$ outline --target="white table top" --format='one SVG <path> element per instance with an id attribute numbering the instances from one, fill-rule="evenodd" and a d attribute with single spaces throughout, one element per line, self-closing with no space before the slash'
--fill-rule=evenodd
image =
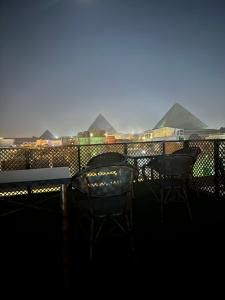
<path id="1" fill-rule="evenodd" d="M 31 184 L 54 183 L 67 183 L 71 180 L 71 176 L 68 167 L 59 167 L 55 168 L 48 168 L 32 169 L 20 170 L 6 171 L 0 172 L 0 184 L 1 186 L 5 185 L 18 184 L 22 184 L 26 185 Z"/>

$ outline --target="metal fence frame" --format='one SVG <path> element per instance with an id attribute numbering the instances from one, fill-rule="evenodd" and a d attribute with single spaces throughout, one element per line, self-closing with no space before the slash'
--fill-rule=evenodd
<path id="1" fill-rule="evenodd" d="M 69 145 L 53 147 L 35 148 L 12 147 L 8 148 L 0 148 L 0 171 L 23 169 L 43 168 L 65 166 L 69 166 L 72 177 L 78 171 L 85 166 L 92 157 L 101 153 L 110 152 L 117 152 L 132 156 L 139 156 L 142 165 L 148 162 L 146 156 L 167 153 L 171 153 L 176 150 L 185 147 L 199 147 L 201 152 L 194 166 L 194 178 L 196 182 L 196 186 L 203 191 L 207 192 L 216 196 L 225 196 L 225 188 L 219 170 L 219 160 L 225 167 L 225 140 L 184 140 L 182 141 L 165 141 L 141 142 L 106 144 L 76 145 Z M 51 191 L 56 189 L 59 190 L 59 187 L 47 187 L 43 189 L 33 189 L 33 192 Z M 25 191 L 11 190 L 7 191 L 8 196 L 26 192 Z M 141 173 L 139 180 L 143 180 Z M 132 159 L 128 162 L 132 163 Z"/>

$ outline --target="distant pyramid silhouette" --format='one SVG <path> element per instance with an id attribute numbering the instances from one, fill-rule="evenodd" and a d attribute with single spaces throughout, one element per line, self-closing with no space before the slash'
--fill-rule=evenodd
<path id="1" fill-rule="evenodd" d="M 56 138 L 49 130 L 46 130 L 40 137 L 40 139 L 47 140 L 57 139 Z"/>
<path id="2" fill-rule="evenodd" d="M 155 129 L 165 127 L 179 128 L 189 130 L 195 130 L 204 129 L 209 126 L 200 121 L 200 120 L 187 110 L 181 105 L 177 103 L 175 103 L 164 116 L 155 126 L 153 129 Z"/>
<path id="3" fill-rule="evenodd" d="M 97 118 L 95 120 L 91 125 L 88 130 L 89 131 L 93 131 L 104 130 L 108 133 L 111 134 L 115 134 L 116 132 L 116 131 L 111 125 L 104 117 L 102 114 L 99 114 Z"/>

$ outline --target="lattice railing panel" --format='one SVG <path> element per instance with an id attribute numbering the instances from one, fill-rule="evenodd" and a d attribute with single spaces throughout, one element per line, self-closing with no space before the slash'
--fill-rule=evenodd
<path id="1" fill-rule="evenodd" d="M 14 188 L 9 187 L 11 188 L 3 189 L 0 188 L 0 198 L 3 197 L 14 196 L 23 195 L 27 195 L 28 193 L 28 192 L 26 188 L 12 187 Z"/>
<path id="2" fill-rule="evenodd" d="M 196 162 L 193 168 L 193 175 L 195 178 L 196 186 L 197 186 L 203 190 L 212 193 L 215 191 L 214 181 L 212 177 L 213 176 L 215 175 L 214 164 L 214 141 L 210 140 L 199 141 L 197 140 L 195 141 L 181 141 L 177 142 L 171 141 L 166 141 L 164 147 L 165 153 L 167 154 L 172 153 L 177 150 L 184 148 L 185 144 L 190 147 L 199 147 L 201 151 L 201 153 L 198 157 Z M 201 180 L 198 180 L 198 178 L 201 178 Z M 203 181 L 202 177 L 204 177 Z"/>
<path id="3" fill-rule="evenodd" d="M 223 167 L 223 170 L 225 170 L 225 141 L 219 141 L 219 158 L 222 164 L 223 165 L 219 167 Z M 219 185 L 219 195 L 223 197 L 225 197 L 225 178 L 222 178 L 222 174 L 220 172 L 219 175 L 219 179 L 218 177 Z"/>
<path id="4" fill-rule="evenodd" d="M 52 161 L 52 149 L 50 148 L 44 148 L 42 149 L 31 149 L 29 153 L 30 154 L 30 158 L 29 160 L 31 169 L 42 168 L 49 168 L 53 166 Z"/>
<path id="5" fill-rule="evenodd" d="M 163 142 L 152 142 L 148 143 L 135 143 L 127 144 L 127 155 L 132 156 L 141 156 L 154 155 L 158 155 L 163 153 Z"/>
<path id="6" fill-rule="evenodd" d="M 198 157 L 194 167 L 194 176 L 197 177 L 208 176 L 212 176 L 215 174 L 214 165 L 214 142 L 212 141 L 207 140 L 203 141 L 193 141 L 189 142 L 189 146 L 192 147 L 199 147 L 201 151 L 201 152 Z"/>
<path id="7" fill-rule="evenodd" d="M 144 156 L 157 155 L 165 153 L 171 153 L 176 150 L 183 148 L 185 143 L 192 147 L 198 147 L 202 150 L 196 162 L 193 171 L 193 173 L 197 188 L 199 188 L 210 193 L 214 193 L 216 188 L 215 185 L 215 163 L 214 158 L 217 157 L 215 153 L 216 149 L 214 146 L 215 142 L 214 140 L 197 140 L 195 141 L 176 141 L 156 142 L 117 144 L 112 144 L 90 145 L 53 147 L 38 149 L 10 148 L 0 148 L 0 167 L 1 171 L 14 170 L 30 168 L 43 168 L 64 166 L 68 166 L 72 176 L 81 168 L 84 167 L 91 158 L 96 155 L 107 152 L 117 152 L 126 154 L 130 156 L 137 156 L 141 157 L 136 162 L 137 166 L 139 169 L 139 180 L 144 180 L 140 168 L 150 160 Z M 222 160 L 225 166 L 225 141 L 221 140 L 219 143 L 219 151 L 218 155 Z M 26 193 L 28 192 L 24 189 L 20 190 L 6 191 L 11 195 L 16 195 Z M 225 195 L 224 186 L 220 178 L 219 186 L 220 190 L 220 195 Z M 52 187 L 45 187 L 44 191 L 60 190 L 58 186 Z M 146 173 L 148 179 L 151 180 L 153 171 L 147 168 Z M 33 189 L 32 192 L 38 192 L 39 189 Z M 134 165 L 134 160 L 128 161 Z"/>
<path id="8" fill-rule="evenodd" d="M 78 147 L 76 146 L 67 146 L 69 147 L 65 147 L 65 150 L 64 155 L 65 159 L 68 163 L 68 166 L 70 169 L 71 176 L 75 175 L 78 172 L 79 168 L 79 154 Z"/>
<path id="9" fill-rule="evenodd" d="M 78 147 L 74 146 L 73 147 L 69 146 L 64 146 L 66 147 L 60 147 L 40 149 L 31 149 L 29 155 L 30 153 L 30 161 L 29 159 L 31 169 L 36 168 L 45 168 L 60 167 L 64 167 L 69 166 L 71 175 L 74 175 L 79 169 L 79 165 L 78 160 L 79 162 L 78 151 Z"/>
<path id="10" fill-rule="evenodd" d="M 11 187 L 7 189 L 0 189 L 0 197 L 16 196 L 23 195 L 28 195 L 28 189 L 24 188 L 16 187 L 11 188 Z M 36 193 L 40 193 L 53 192 L 61 191 L 61 185 L 58 184 L 54 185 L 49 185 L 33 187 L 29 190 L 32 194 Z"/>
<path id="11" fill-rule="evenodd" d="M 128 156 L 133 157 L 135 158 L 128 158 L 128 162 L 133 165 L 138 169 L 139 173 L 138 180 L 143 182 L 144 178 L 144 177 L 142 173 L 142 167 L 148 163 L 148 162 L 152 159 L 145 156 L 150 156 L 159 155 L 163 154 L 163 142 L 151 142 L 149 143 L 140 143 L 128 144 L 127 147 L 127 152 Z M 148 168 L 145 169 L 145 174 L 147 178 L 147 179 L 151 180 L 152 176 L 152 171 Z"/>
<path id="12" fill-rule="evenodd" d="M 214 141 L 210 140 L 198 141 L 197 139 L 196 141 L 192 141 L 188 142 L 189 147 L 199 147 L 201 151 L 193 168 L 193 175 L 195 178 L 196 187 L 201 189 L 202 190 L 210 193 L 214 193 L 215 191 L 214 174 L 215 176 L 214 163 Z"/>
<path id="13" fill-rule="evenodd" d="M 40 186 L 34 187 L 32 189 L 32 193 L 36 194 L 37 193 L 53 192 L 61 191 L 61 185 L 57 184 L 59 185 L 48 185 L 41 187 Z"/>
<path id="14" fill-rule="evenodd" d="M 184 144 L 184 142 L 182 141 L 177 142 L 171 141 L 168 141 L 164 142 L 164 153 L 167 154 L 173 153 L 175 151 L 183 148 Z"/>
<path id="15" fill-rule="evenodd" d="M 26 169 L 27 167 L 27 157 L 26 155 L 27 153 L 25 149 L 17 148 L 9 148 L 3 149 L 5 148 L 1 149 L 0 150 L 0 170 L 2 171 L 11 170 L 15 170 Z"/>

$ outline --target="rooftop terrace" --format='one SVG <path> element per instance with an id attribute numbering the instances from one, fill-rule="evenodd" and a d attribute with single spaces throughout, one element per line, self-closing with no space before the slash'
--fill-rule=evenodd
<path id="1" fill-rule="evenodd" d="M 193 216 L 193 222 L 189 220 L 186 208 L 183 203 L 171 202 L 166 206 L 164 225 L 160 221 L 160 203 L 154 198 L 151 187 L 151 178 L 144 183 L 141 173 L 138 181 L 135 185 L 134 216 L 134 231 L 136 258 L 132 256 L 128 242 L 116 233 L 104 237 L 96 247 L 93 265 L 88 264 L 88 246 L 83 234 L 76 221 L 76 199 L 81 196 L 73 191 L 69 199 L 69 234 L 67 242 L 68 273 L 67 280 L 72 288 L 82 281 L 86 283 L 115 274 L 114 280 L 121 280 L 125 277 L 131 279 L 143 277 L 153 282 L 172 280 L 171 275 L 173 270 L 173 281 L 182 280 L 183 276 L 191 271 L 192 281 L 200 276 L 206 278 L 219 278 L 218 266 L 223 271 L 225 264 L 224 228 L 225 222 L 224 181 L 218 169 L 218 157 L 224 159 L 224 141 L 191 141 L 201 147 L 202 153 L 195 166 L 195 178 L 197 185 L 197 190 L 191 190 L 189 195 Z M 65 285 L 63 257 L 65 249 L 62 232 L 62 216 L 60 202 L 60 193 L 51 186 L 43 190 L 34 190 L 29 199 L 25 191 L 16 191 L 9 190 L 7 194 L 2 195 L 0 203 L 1 237 L 0 259 L 2 284 L 11 286 L 22 285 L 33 287 L 62 289 Z M 88 157 L 100 151 L 113 150 L 118 149 L 129 154 L 138 155 L 142 154 L 141 164 L 147 161 L 144 155 L 161 151 L 167 152 L 177 147 L 183 147 L 183 142 L 167 144 L 158 142 L 153 144 L 149 143 L 122 145 L 97 145 L 95 149 L 91 146 L 61 148 L 45 150 L 38 150 L 46 157 L 44 161 L 32 155 L 26 163 L 40 165 L 53 163 L 52 157 L 58 157 L 57 162 L 65 162 L 69 165 L 72 175 L 78 169 L 85 165 Z M 24 150 L 16 149 L 0 149 L 2 164 L 7 171 L 6 166 L 16 166 L 16 162 L 21 164 L 21 157 L 26 157 Z M 6 159 L 12 151 L 17 151 L 13 158 Z M 158 193 L 157 187 L 152 189 Z M 23 203 L 29 204 L 24 208 Z"/>
<path id="2" fill-rule="evenodd" d="M 224 234 L 225 216 L 224 212 L 225 206 L 224 200 L 215 198 L 202 193 L 199 198 L 193 190 L 190 197 L 193 216 L 193 222 L 189 221 L 186 209 L 183 204 L 170 203 L 166 208 L 164 225 L 160 221 L 160 205 L 155 199 L 144 183 L 138 183 L 135 188 L 134 215 L 134 232 L 136 255 L 136 264 L 130 250 L 128 241 L 115 233 L 110 236 L 105 236 L 96 247 L 93 264 L 89 266 L 88 257 L 88 245 L 76 222 L 76 211 L 74 199 L 70 201 L 68 253 L 69 265 L 68 279 L 71 287 L 75 286 L 79 282 L 92 282 L 100 273 L 102 278 L 117 273 L 116 278 L 138 278 L 142 274 L 147 273 L 147 277 L 152 281 L 160 278 L 163 273 L 163 278 L 170 277 L 171 270 L 175 271 L 174 280 L 191 271 L 193 276 L 211 276 L 216 271 L 217 267 L 224 268 Z M 5 215 L 1 217 L 1 273 L 4 284 L 9 284 L 13 286 L 26 284 L 31 287 L 39 286 L 43 288 L 64 288 L 62 222 L 59 192 L 47 194 L 33 195 L 32 203 L 48 210 L 27 208 L 23 209 L 19 204 L 9 202 L 1 201 L 1 213 Z M 24 196 L 17 196 L 18 203 L 27 201 Z M 6 214 L 13 209 L 19 209 L 14 213 Z"/>

